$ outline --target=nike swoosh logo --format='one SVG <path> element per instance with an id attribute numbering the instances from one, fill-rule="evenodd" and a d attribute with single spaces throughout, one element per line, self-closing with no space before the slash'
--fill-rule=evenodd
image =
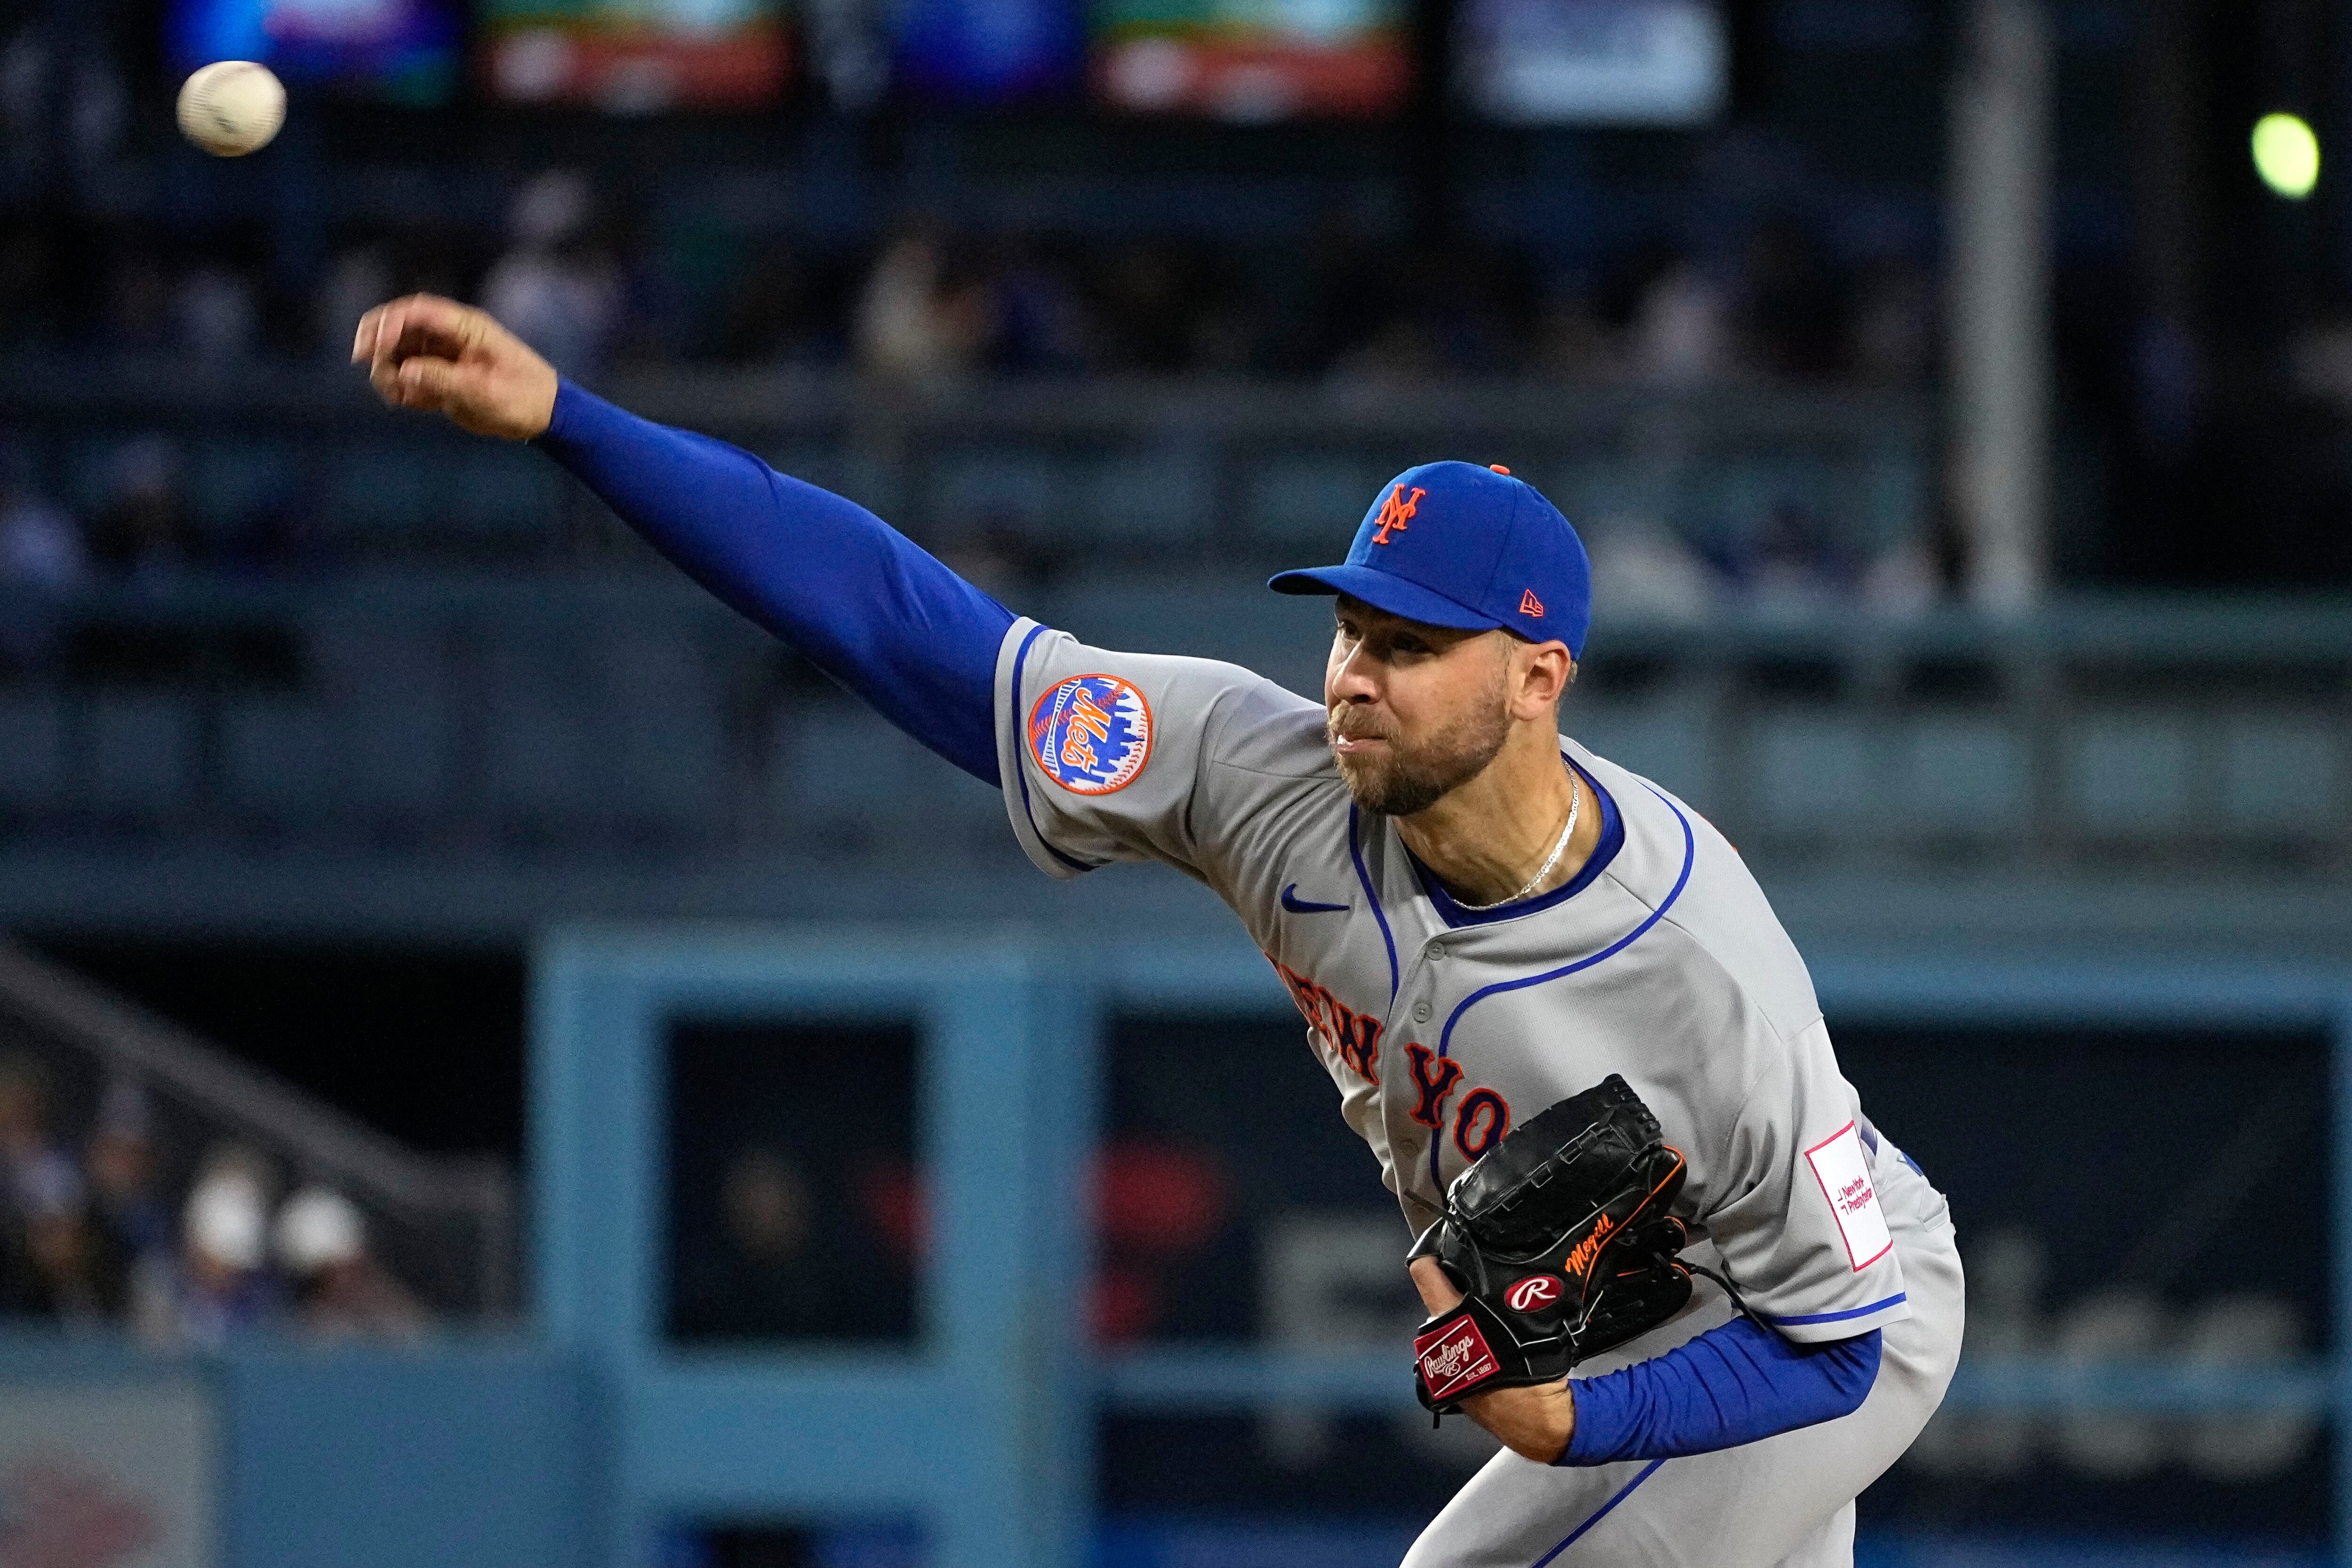
<path id="1" fill-rule="evenodd" d="M 1336 912 L 1348 910 L 1350 906 L 1345 903 L 1328 903 L 1302 900 L 1297 897 L 1295 882 L 1282 889 L 1279 900 L 1283 910 L 1296 913 Z"/>

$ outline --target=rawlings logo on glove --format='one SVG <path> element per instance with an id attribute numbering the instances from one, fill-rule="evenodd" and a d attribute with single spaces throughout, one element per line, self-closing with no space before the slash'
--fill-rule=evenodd
<path id="1" fill-rule="evenodd" d="M 1466 1316 L 1450 1320 L 1445 1327 L 1421 1334 L 1414 1343 L 1423 1385 L 1437 1392 L 1437 1398 L 1450 1397 L 1455 1391 L 1476 1386 L 1501 1370 L 1475 1321 Z"/>

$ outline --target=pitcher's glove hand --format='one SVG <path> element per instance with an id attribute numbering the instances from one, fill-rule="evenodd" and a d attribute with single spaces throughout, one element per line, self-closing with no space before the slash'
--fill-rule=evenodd
<path id="1" fill-rule="evenodd" d="M 1487 1389 L 1558 1382 L 1580 1360 L 1630 1340 L 1680 1310 L 1693 1293 L 1689 1271 L 1675 1258 L 1687 1240 L 1682 1223 L 1667 1215 L 1686 1174 L 1682 1153 L 1662 1142 L 1660 1124 L 1622 1078 L 1612 1074 L 1598 1086 L 1554 1105 L 1515 1129 L 1451 1184 L 1441 1217 L 1419 1239 L 1408 1258 L 1434 1257 L 1466 1298 L 1458 1307 L 1424 1321 L 1416 1334 L 1417 1394 L 1438 1415 L 1457 1412 L 1463 1397 Z"/>

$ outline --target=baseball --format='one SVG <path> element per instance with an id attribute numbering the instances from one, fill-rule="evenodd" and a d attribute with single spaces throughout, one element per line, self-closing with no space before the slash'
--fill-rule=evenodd
<path id="1" fill-rule="evenodd" d="M 176 112 L 179 128 L 190 142 L 214 156 L 231 157 L 250 153 L 269 143 L 284 121 L 286 100 L 283 85 L 268 68 L 251 61 L 231 60 L 206 65 L 189 76 L 178 94 Z"/>

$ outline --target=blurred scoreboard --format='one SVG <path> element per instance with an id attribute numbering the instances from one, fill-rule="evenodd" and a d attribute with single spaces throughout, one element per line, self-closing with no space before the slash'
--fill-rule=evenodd
<path id="1" fill-rule="evenodd" d="M 792 68 L 789 37 L 780 0 L 482 0 L 483 63 L 492 95 L 512 101 L 580 104 L 624 113 L 652 112 L 675 108 L 752 108 L 777 100 Z"/>
<path id="2" fill-rule="evenodd" d="M 1395 112 L 1411 93 L 1413 73 L 1405 0 L 1097 0 L 1092 16 L 1094 83 L 1100 101 L 1121 110 L 1201 115 L 1248 123 L 1299 118 L 1374 118 Z"/>
<path id="3" fill-rule="evenodd" d="M 1713 0 L 1463 0 L 1456 26 L 1457 90 L 1482 115 L 1505 122 L 1664 127 L 1699 124 L 1717 119 L 1728 100 L 1729 53 L 1723 21 Z"/>
<path id="4" fill-rule="evenodd" d="M 248 59 L 266 64 L 290 83 L 320 85 L 357 95 L 422 106 L 440 104 L 450 97 L 458 73 L 460 25 L 454 0 L 171 0 L 164 11 L 165 54 L 175 69 L 183 73 L 220 59 Z"/>

